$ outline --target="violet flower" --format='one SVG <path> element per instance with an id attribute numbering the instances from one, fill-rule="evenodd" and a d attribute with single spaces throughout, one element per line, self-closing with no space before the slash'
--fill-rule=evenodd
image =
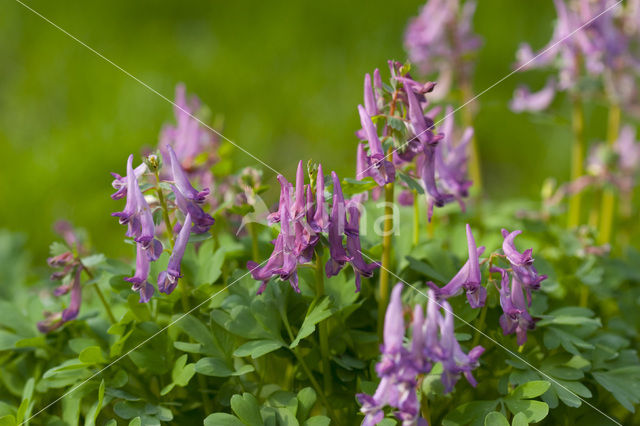
<path id="1" fill-rule="evenodd" d="M 192 226 L 191 216 L 187 214 L 183 225 L 175 241 L 174 247 L 169 259 L 168 265 L 166 270 L 161 272 L 158 276 L 158 290 L 162 293 L 171 294 L 177 285 L 180 277 L 182 277 L 181 272 L 181 262 L 184 255 L 189 238 Z M 141 300 L 143 295 L 141 294 Z"/>
<path id="2" fill-rule="evenodd" d="M 290 184 L 281 174 L 278 177 L 281 187 L 279 208 L 277 214 L 272 216 L 271 220 L 275 222 L 280 222 L 280 232 L 274 243 L 274 249 L 269 259 L 263 266 L 259 266 L 256 262 L 248 261 L 247 266 L 254 280 L 263 281 L 256 294 L 261 294 L 265 289 L 268 282 L 273 276 L 278 276 L 283 280 L 288 280 L 296 292 L 301 292 L 298 286 L 297 265 L 297 256 L 294 251 L 294 242 L 295 236 L 292 221 L 290 214 L 291 209 Z"/>
<path id="3" fill-rule="evenodd" d="M 358 105 L 358 109 L 363 130 L 366 139 L 369 145 L 369 155 L 367 160 L 369 164 L 367 172 L 376 182 L 380 187 L 395 180 L 395 169 L 392 163 L 386 159 L 381 142 L 377 134 L 376 128 L 372 121 L 370 116 L 362 105 Z M 364 176 L 356 176 L 361 179 Z"/>
<path id="4" fill-rule="evenodd" d="M 466 228 L 468 251 L 468 259 L 456 275 L 443 287 L 439 288 L 433 283 L 428 283 L 439 299 L 446 299 L 458 295 L 464 288 L 471 308 L 478 308 L 484 306 L 486 300 L 487 292 L 481 283 L 481 273 L 479 263 L 479 257 L 484 251 L 484 247 L 477 248 L 470 226 L 467 223 Z"/>
<path id="5" fill-rule="evenodd" d="M 168 157 L 170 161 L 172 175 L 175 185 L 184 197 L 198 204 L 204 203 L 206 196 L 209 195 L 209 189 L 207 188 L 199 192 L 191 185 L 187 176 L 177 158 L 173 148 L 169 145 L 167 145 Z"/>
<path id="6" fill-rule="evenodd" d="M 127 176 L 120 176 L 119 174 L 111 172 L 111 174 L 114 178 L 112 185 L 116 192 L 110 196 L 112 199 L 117 200 L 123 198 L 127 195 Z M 134 169 L 134 174 L 137 179 L 144 175 L 147 171 L 147 165 L 142 163 Z"/>
<path id="7" fill-rule="evenodd" d="M 506 270 L 495 267 L 490 270 L 501 274 L 501 281 L 499 290 L 500 296 L 500 304 L 504 312 L 499 321 L 505 335 L 516 333 L 518 345 L 523 345 L 527 339 L 527 331 L 535 328 L 535 321 L 529 313 L 527 309 L 527 303 L 523 294 L 522 286 L 516 275 L 512 273 L 511 280 L 511 286 L 509 286 L 509 275 Z"/>
<path id="8" fill-rule="evenodd" d="M 367 263 L 364 259 L 361 251 L 360 230 L 360 211 L 358 206 L 350 204 L 348 207 L 349 219 L 345 227 L 347 252 L 350 257 L 349 263 L 354 268 L 356 292 L 359 292 L 361 287 L 361 276 L 368 277 L 373 276 L 373 272 L 380 266 L 379 263 Z"/>
<path id="9" fill-rule="evenodd" d="M 466 1 L 461 9 L 459 0 L 428 0 L 421 10 L 418 16 L 410 21 L 405 34 L 404 43 L 409 55 L 409 60 L 418 66 L 419 70 L 424 74 L 439 72 L 438 80 L 441 84 L 442 95 L 446 94 L 455 75 L 462 79 L 469 80 L 472 69 L 472 57 L 482 43 L 480 38 L 473 32 L 472 23 L 476 5 L 476 1 Z"/>
<path id="10" fill-rule="evenodd" d="M 350 261 L 351 257 L 347 255 L 346 251 L 343 245 L 343 235 L 345 231 L 346 219 L 346 209 L 345 202 L 338 176 L 334 171 L 331 174 L 333 182 L 333 204 L 328 229 L 328 235 L 330 258 L 326 263 L 325 270 L 327 278 L 338 274 L 346 262 Z"/>
<path id="11" fill-rule="evenodd" d="M 529 112 L 534 112 L 546 110 L 552 102 L 555 96 L 556 90 L 556 84 L 554 79 L 550 78 L 542 89 L 537 92 L 531 92 L 527 86 L 521 85 L 515 90 L 513 97 L 510 103 L 510 109 L 516 113 L 528 111 Z"/>
<path id="12" fill-rule="evenodd" d="M 533 265 L 532 248 L 528 249 L 521 253 L 516 249 L 514 239 L 523 232 L 519 229 L 510 233 L 505 229 L 502 229 L 502 235 L 504 239 L 502 246 L 504 254 L 511 265 L 514 277 L 521 284 L 525 287 L 529 304 L 531 304 L 531 290 L 539 290 L 541 282 L 548 277 L 545 275 L 539 275 L 536 269 Z"/>
<path id="13" fill-rule="evenodd" d="M 137 244 L 136 261 L 136 270 L 134 276 L 132 277 L 125 278 L 125 281 L 132 283 L 132 290 L 140 294 L 140 303 L 145 303 L 150 300 L 154 292 L 154 287 L 147 281 L 149 274 L 150 264 L 152 260 L 156 260 L 158 258 L 153 259 L 148 250 L 145 249 L 141 244 Z M 155 253 L 153 257 L 157 254 L 159 255 L 159 253 Z"/>
<path id="14" fill-rule="evenodd" d="M 71 293 L 70 302 L 67 308 L 58 313 L 45 312 L 45 320 L 38 322 L 37 325 L 38 330 L 43 333 L 48 333 L 60 327 L 65 323 L 75 319 L 78 315 L 82 300 L 82 290 L 80 280 L 82 270 L 81 266 L 77 266 L 71 283 L 69 286 L 59 287 L 56 295 L 63 295 L 70 291 Z"/>

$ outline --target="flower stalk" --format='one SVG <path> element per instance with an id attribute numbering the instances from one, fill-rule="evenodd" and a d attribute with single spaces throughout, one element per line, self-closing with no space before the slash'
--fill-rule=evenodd
<path id="1" fill-rule="evenodd" d="M 389 272 L 391 260 L 392 230 L 393 232 L 393 213 L 394 191 L 394 181 L 385 185 L 385 218 L 383 228 L 383 235 L 382 252 L 380 274 L 379 298 L 378 315 L 378 331 L 379 337 L 382 337 L 385 314 L 389 299 Z"/>
<path id="2" fill-rule="evenodd" d="M 578 95 L 574 95 L 573 99 L 572 116 L 572 125 L 573 137 L 571 171 L 571 180 L 572 182 L 584 175 L 584 160 L 586 148 L 586 144 L 584 136 L 584 113 L 581 99 Z M 581 212 L 581 194 L 577 192 L 571 196 L 569 203 L 568 218 L 568 228 L 574 228 L 580 224 Z"/>
<path id="3" fill-rule="evenodd" d="M 600 244 L 605 244 L 610 242 L 613 225 L 615 201 L 615 194 L 612 188 L 605 188 L 602 196 L 600 230 L 598 239 Z M 618 104 L 612 103 L 609 108 L 607 138 L 608 147 L 613 147 L 618 137 L 621 118 L 621 110 Z"/>
<path id="4" fill-rule="evenodd" d="M 319 338 L 322 362 L 322 366 L 324 386 L 324 390 L 325 394 L 330 394 L 332 391 L 332 384 L 333 380 L 330 368 L 330 359 L 328 335 L 328 329 L 327 320 L 323 320 L 318 325 Z M 319 300 L 324 294 L 324 271 L 322 257 L 318 251 L 316 251 L 316 266 L 315 270 L 316 276 L 316 300 Z"/>

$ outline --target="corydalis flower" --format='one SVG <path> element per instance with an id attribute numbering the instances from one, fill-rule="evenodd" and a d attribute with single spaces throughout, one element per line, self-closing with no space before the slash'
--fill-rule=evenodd
<path id="1" fill-rule="evenodd" d="M 154 238 L 155 228 L 151 211 L 138 185 L 138 182 L 132 166 L 133 159 L 133 155 L 130 155 L 127 162 L 127 198 L 125 207 L 122 212 L 113 213 L 112 216 L 118 217 L 120 224 L 125 224 L 129 227 L 125 236 L 132 237 L 138 243 L 142 244 L 145 248 L 150 245 Z"/>
<path id="2" fill-rule="evenodd" d="M 180 277 L 182 277 L 181 272 L 181 262 L 184 255 L 190 234 L 192 225 L 191 216 L 187 214 L 182 227 L 176 239 L 166 270 L 161 272 L 158 276 L 158 288 L 161 293 L 171 294 L 177 285 Z"/>
<path id="3" fill-rule="evenodd" d="M 127 184 L 128 180 L 127 176 L 122 176 L 116 173 L 110 173 L 114 178 L 112 185 L 116 192 L 110 196 L 112 199 L 117 200 L 123 198 L 127 195 Z M 137 180 L 148 171 L 146 164 L 142 163 L 134 169 L 134 174 Z"/>
<path id="4" fill-rule="evenodd" d="M 470 226 L 467 223 L 466 228 L 468 251 L 468 259 L 456 275 L 452 278 L 448 284 L 441 288 L 432 283 L 428 283 L 434 291 L 438 298 L 445 299 L 455 296 L 465 289 L 469 303 L 472 308 L 476 308 L 484 306 L 486 300 L 487 292 L 481 283 L 481 273 L 479 263 L 479 257 L 484 251 L 484 247 L 477 248 Z"/>
<path id="5" fill-rule="evenodd" d="M 348 208 L 345 202 L 339 179 L 336 173 L 332 171 L 333 191 L 334 189 L 333 202 L 328 231 L 330 258 L 326 264 L 325 269 L 327 277 L 336 276 L 347 262 L 354 268 L 355 277 L 356 291 L 360 291 L 361 283 L 361 276 L 370 277 L 373 275 L 373 271 L 380 266 L 376 263 L 366 263 L 361 252 L 360 229 L 359 221 L 360 217 L 359 205 L 350 202 Z M 346 234 L 347 243 L 345 249 L 343 245 L 343 234 Z M 346 214 L 348 210 L 349 215 L 349 219 L 347 222 Z"/>
<path id="6" fill-rule="evenodd" d="M 444 189 L 453 195 L 459 203 L 464 212 L 465 206 L 462 198 L 467 198 L 472 182 L 467 177 L 468 147 L 474 133 L 473 128 L 467 127 L 464 131 L 459 141 L 454 144 L 454 126 L 453 107 L 448 107 L 445 114 L 442 132 L 444 136 L 440 142 L 436 150 L 435 167 L 439 180 Z"/>
<path id="7" fill-rule="evenodd" d="M 527 331 L 535 328 L 535 319 L 529 314 L 523 292 L 522 285 L 514 273 L 511 277 L 511 286 L 509 286 L 509 275 L 506 270 L 495 267 L 490 271 L 501 273 L 501 279 L 499 291 L 500 295 L 500 303 L 503 310 L 503 314 L 500 318 L 500 324 L 503 330 L 504 335 L 516 333 L 518 345 L 523 345 L 527 339 Z"/>
<path id="8" fill-rule="evenodd" d="M 459 0 L 428 0 L 417 17 L 412 19 L 407 28 L 404 41 L 411 62 L 417 64 L 423 74 L 438 72 L 443 95 L 447 92 L 454 75 L 467 80 L 471 77 L 473 55 L 482 43 L 480 38 L 473 32 L 472 21 L 476 5 L 475 1 L 466 1 L 461 8 Z"/>
<path id="9" fill-rule="evenodd" d="M 64 285 L 57 288 L 54 293 L 57 297 L 71 292 L 70 302 L 67 308 L 62 311 L 57 313 L 45 312 L 45 320 L 38 322 L 37 327 L 41 333 L 48 333 L 60 327 L 65 323 L 74 319 L 78 316 L 82 300 L 82 290 L 80 280 L 82 269 L 80 266 L 76 266 L 75 272 L 72 281 L 69 285 Z"/>
<path id="10" fill-rule="evenodd" d="M 358 105 L 358 110 L 365 138 L 368 142 L 369 150 L 369 154 L 367 160 L 368 165 L 366 169 L 367 175 L 372 177 L 380 187 L 395 180 L 395 169 L 392 162 L 388 161 L 385 156 L 381 142 L 378 136 L 376 127 L 372 121 L 370 116 L 362 105 Z M 362 179 L 364 175 L 358 175 L 357 178 Z"/>
<path id="11" fill-rule="evenodd" d="M 404 346 L 405 326 L 404 315 L 401 299 L 402 283 L 394 287 L 386 313 L 383 333 L 384 343 L 381 347 L 382 359 L 376 366 L 376 371 L 381 380 L 374 395 L 359 394 L 357 397 L 362 405 L 361 410 L 365 415 L 364 425 L 373 425 L 378 423 L 384 418 L 383 407 L 388 406 L 396 408 L 395 415 L 407 425 L 426 425 L 425 420 L 419 417 L 419 405 L 417 397 L 418 375 L 429 373 L 433 365 L 438 362 L 442 363 L 444 370 L 441 379 L 447 393 L 451 391 L 462 374 L 465 376 L 471 385 L 475 386 L 476 382 L 471 373 L 478 365 L 480 356 L 484 350 L 481 346 L 476 346 L 466 355 L 455 338 L 453 315 L 450 305 L 446 302 L 439 304 L 433 291 L 429 291 L 426 318 L 420 305 L 414 306 L 411 330 L 411 341 L 409 347 Z M 445 312 L 443 317 L 440 312 L 441 307 Z"/>
<path id="12" fill-rule="evenodd" d="M 125 278 L 125 281 L 132 283 L 132 290 L 138 292 L 140 295 L 139 303 L 145 303 L 150 300 L 154 292 L 154 287 L 147 281 L 149 274 L 150 264 L 152 260 L 156 260 L 162 252 L 162 246 L 156 239 L 155 249 L 150 251 L 145 249 L 141 244 L 137 244 L 136 253 L 136 270 L 134 276 L 132 277 Z"/>
<path id="13" fill-rule="evenodd" d="M 531 290 L 539 290 L 541 282 L 548 277 L 545 275 L 539 275 L 533 264 L 534 260 L 532 256 L 532 248 L 528 249 L 520 253 L 515 246 L 515 237 L 522 233 L 519 229 L 510 233 L 505 229 L 502 229 L 502 235 L 504 239 L 502 246 L 504 254 L 511 265 L 512 272 L 515 278 L 525 287 L 529 304 L 531 304 Z"/>

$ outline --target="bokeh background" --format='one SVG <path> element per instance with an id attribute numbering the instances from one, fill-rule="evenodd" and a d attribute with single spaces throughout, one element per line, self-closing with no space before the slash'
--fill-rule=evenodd
<path id="1" fill-rule="evenodd" d="M 362 102 L 362 78 L 376 67 L 386 70 L 386 59 L 405 60 L 402 38 L 408 19 L 418 13 L 421 1 L 255 1 L 231 2 L 195 0 L 169 1 L 139 1 L 117 0 L 83 3 L 66 0 L 31 0 L 27 4 L 169 98 L 173 98 L 175 83 L 182 82 L 217 114 L 225 116 L 224 134 L 280 171 L 292 175 L 298 159 L 312 158 L 346 176 L 353 175 L 356 141 L 353 132 L 360 126 L 356 106 Z M 147 146 L 156 146 L 161 124 L 174 119 L 171 105 L 13 0 L 6 0 L 0 8 L 0 227 L 22 232 L 36 263 L 42 262 L 53 236 L 52 223 L 62 217 L 88 230 L 97 249 L 115 255 L 130 251 L 122 242 L 122 229 L 109 214 L 120 209 L 122 203 L 111 201 L 110 171 L 123 171 L 127 156 Z M 560 181 L 567 180 L 570 137 L 566 99 L 558 98 L 553 105 L 561 117 L 518 115 L 509 112 L 507 105 L 515 86 L 524 82 L 540 88 L 547 77 L 542 73 L 516 74 L 480 97 L 476 125 L 488 197 L 538 197 L 543 179 L 553 175 Z M 555 14 L 551 1 L 481 0 L 476 13 L 475 29 L 485 40 L 477 60 L 474 88 L 478 93 L 512 71 L 517 44 L 527 40 L 535 48 L 542 47 L 551 35 Z M 592 104 L 587 110 L 588 135 L 596 139 L 604 137 L 604 108 Z M 230 151 L 238 168 L 257 163 L 237 150 Z M 265 170 L 266 183 L 274 183 L 274 175 Z"/>

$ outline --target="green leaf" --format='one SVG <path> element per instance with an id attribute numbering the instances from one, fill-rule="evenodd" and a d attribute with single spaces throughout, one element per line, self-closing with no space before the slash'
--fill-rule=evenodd
<path id="1" fill-rule="evenodd" d="M 102 355 L 101 347 L 97 346 L 91 346 L 86 348 L 81 351 L 78 357 L 80 361 L 89 364 L 97 364 L 102 363 L 106 361 Z"/>
<path id="2" fill-rule="evenodd" d="M 549 388 L 551 384 L 549 382 L 541 380 L 527 382 L 519 386 L 512 391 L 510 397 L 518 399 L 529 399 L 537 397 L 545 393 Z"/>
<path id="3" fill-rule="evenodd" d="M 494 410 L 498 404 L 498 401 L 473 401 L 461 405 L 455 408 L 448 413 L 443 421 L 443 426 L 452 426 L 469 424 L 475 420 L 480 420 L 475 424 L 481 423 L 488 413 Z"/>
<path id="4" fill-rule="evenodd" d="M 397 174 L 408 186 L 410 189 L 418 193 L 419 194 L 424 194 L 424 189 L 421 184 L 418 183 L 414 178 L 403 172 L 398 171 Z"/>
<path id="5" fill-rule="evenodd" d="M 513 417 L 512 422 L 512 426 L 528 426 L 527 416 L 523 413 L 518 413 Z"/>
<path id="6" fill-rule="evenodd" d="M 303 423 L 303 426 L 329 426 L 331 422 L 331 418 L 324 416 L 315 416 L 310 418 Z"/>
<path id="7" fill-rule="evenodd" d="M 191 363 L 186 365 L 188 355 L 184 354 L 176 360 L 174 367 L 172 371 L 172 379 L 175 384 L 182 387 L 187 386 L 187 385 L 195 373 L 195 364 Z"/>
<path id="8" fill-rule="evenodd" d="M 243 375 L 254 371 L 254 367 L 252 365 L 246 364 L 239 368 L 238 370 L 234 371 L 227 365 L 225 361 L 218 358 L 207 357 L 199 360 L 195 365 L 195 371 L 200 374 L 217 377 L 226 377 Z"/>
<path id="9" fill-rule="evenodd" d="M 204 419 L 204 426 L 247 426 L 236 417 L 230 414 L 224 413 L 215 413 L 210 415 Z"/>
<path id="10" fill-rule="evenodd" d="M 333 312 L 329 307 L 330 303 L 330 298 L 325 297 L 316 305 L 310 311 L 305 318 L 295 339 L 290 345 L 291 349 L 296 348 L 300 341 L 311 334 L 315 331 L 315 324 L 320 322 L 331 316 Z"/>
<path id="11" fill-rule="evenodd" d="M 142 421 L 140 417 L 135 417 L 130 421 L 128 426 L 140 426 L 142 425 Z"/>
<path id="12" fill-rule="evenodd" d="M 428 264 L 417 259 L 411 256 L 407 256 L 406 258 L 409 263 L 409 268 L 428 277 L 440 282 L 445 282 L 448 280 Z"/>
<path id="13" fill-rule="evenodd" d="M 311 387 L 307 387 L 300 390 L 297 395 L 298 403 L 298 407 L 297 418 L 301 421 L 307 418 L 316 401 L 317 397 L 316 392 Z"/>
<path id="14" fill-rule="evenodd" d="M 104 398 L 105 390 L 105 383 L 103 378 L 99 386 L 98 395 L 98 399 L 94 405 L 90 409 L 85 418 L 85 426 L 94 426 L 98 416 L 102 408 Z"/>
<path id="15" fill-rule="evenodd" d="M 283 343 L 278 341 L 267 339 L 261 339 L 248 342 L 242 345 L 235 350 L 233 354 L 234 356 L 238 357 L 251 356 L 254 360 L 266 354 L 278 349 L 283 346 Z"/>
<path id="16" fill-rule="evenodd" d="M 226 252 L 225 248 L 219 248 L 212 254 L 213 240 L 211 242 L 207 241 L 200 248 L 198 254 L 198 262 L 199 266 L 195 281 L 195 285 L 198 286 L 206 284 L 213 284 L 221 275 Z"/>
<path id="17" fill-rule="evenodd" d="M 496 411 L 492 411 L 485 417 L 484 424 L 486 426 L 509 426 L 509 423 L 506 417 L 501 413 Z"/>
<path id="18" fill-rule="evenodd" d="M 254 426 L 254 425 L 259 426 L 263 424 L 259 409 L 258 402 L 254 396 L 248 393 L 244 393 L 243 395 L 234 394 L 230 401 L 231 407 L 240 420 L 249 425 Z"/>
<path id="19" fill-rule="evenodd" d="M 2 417 L 0 417 L 0 426 L 16 426 L 17 424 L 15 417 L 12 415 L 6 415 Z"/>
<path id="20" fill-rule="evenodd" d="M 535 400 L 526 400 L 505 398 L 504 401 L 510 411 L 515 414 L 522 413 L 526 416 L 528 423 L 534 423 L 539 422 L 547 416 L 549 410 L 549 406 L 543 402 Z"/>
<path id="21" fill-rule="evenodd" d="M 596 381 L 606 389 L 629 411 L 634 412 L 634 404 L 640 403 L 640 366 L 629 366 L 605 371 L 593 372 L 592 374 Z"/>

